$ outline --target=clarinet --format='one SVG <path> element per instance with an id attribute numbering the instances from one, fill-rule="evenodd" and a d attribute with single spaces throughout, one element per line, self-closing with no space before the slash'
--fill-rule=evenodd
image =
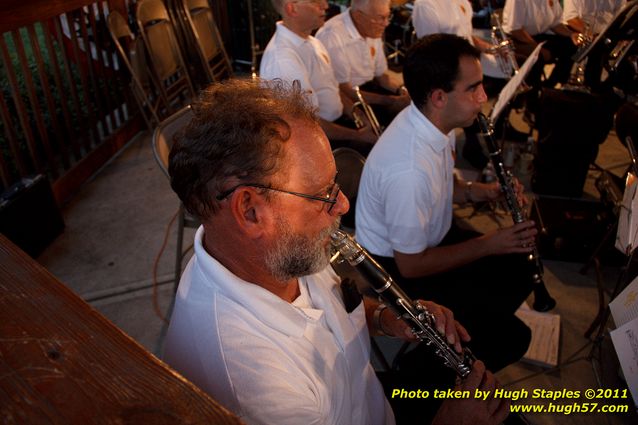
<path id="1" fill-rule="evenodd" d="M 400 318 L 404 320 L 412 330 L 417 339 L 433 347 L 437 355 L 443 359 L 445 365 L 455 370 L 458 376 L 465 378 L 471 371 L 475 357 L 468 348 L 464 347 L 462 353 L 457 353 L 434 328 L 434 316 L 420 303 L 412 301 L 394 281 L 390 275 L 371 257 L 369 253 L 346 233 L 338 229 L 330 235 L 332 245 L 347 262 L 358 270 L 387 306 Z"/>
<path id="2" fill-rule="evenodd" d="M 501 151 L 493 137 L 493 130 L 489 120 L 484 114 L 478 113 L 478 121 L 481 132 L 487 146 L 490 160 L 493 166 L 513 220 L 517 224 L 525 221 L 525 216 L 517 198 L 513 183 L 513 177 L 510 171 L 505 168 L 502 156 Z M 556 303 L 547 290 L 543 280 L 543 266 L 536 245 L 533 250 L 527 257 L 528 262 L 530 266 L 534 291 L 534 299 L 533 308 L 537 311 L 548 311 L 555 307 Z"/>

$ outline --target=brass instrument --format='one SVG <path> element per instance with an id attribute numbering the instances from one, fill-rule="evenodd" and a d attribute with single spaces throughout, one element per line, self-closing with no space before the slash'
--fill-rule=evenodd
<path id="1" fill-rule="evenodd" d="M 514 74 L 518 73 L 519 67 L 515 55 L 515 48 L 512 40 L 505 34 L 498 16 L 495 16 L 494 22 L 497 24 L 492 26 L 491 33 L 491 40 L 493 47 L 487 50 L 487 53 L 494 54 L 497 60 L 499 66 L 504 75 L 506 75 L 508 79 Z"/>
<path id="2" fill-rule="evenodd" d="M 371 126 L 372 130 L 377 137 L 379 137 L 383 131 L 383 129 L 376 117 L 375 113 L 371 107 L 364 99 L 358 86 L 354 86 L 354 90 L 356 94 L 358 100 L 353 105 L 353 112 L 352 110 L 353 119 L 358 129 L 364 126 L 364 123 L 360 117 L 357 113 L 357 109 L 361 109 Z"/>
<path id="3" fill-rule="evenodd" d="M 409 325 L 417 339 L 433 347 L 435 351 L 443 360 L 444 364 L 454 369 L 461 378 L 466 377 L 471 371 L 475 357 L 467 347 L 460 353 L 456 352 L 436 330 L 434 326 L 434 317 L 423 305 L 410 299 L 394 281 L 390 275 L 372 258 L 368 252 L 346 233 L 338 229 L 331 236 L 331 244 L 338 252 L 333 258 L 341 256 L 351 265 L 357 269 L 383 301 L 396 315 Z"/>
<path id="4" fill-rule="evenodd" d="M 522 208 L 518 201 L 514 186 L 514 178 L 511 172 L 505 168 L 501 152 L 494 139 L 492 125 L 487 117 L 480 112 L 478 115 L 478 121 L 481 132 L 488 148 L 490 160 L 493 166 L 513 220 L 517 224 L 522 222 L 526 219 Z M 538 311 L 547 311 L 553 309 L 557 302 L 550 295 L 547 290 L 543 280 L 543 267 L 537 247 L 534 247 L 533 251 L 527 257 L 528 263 L 530 267 L 535 299 L 533 304 L 533 308 Z"/>

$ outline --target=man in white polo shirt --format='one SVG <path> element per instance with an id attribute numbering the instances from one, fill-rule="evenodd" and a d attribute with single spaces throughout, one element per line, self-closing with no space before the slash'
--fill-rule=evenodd
<path id="1" fill-rule="evenodd" d="M 330 56 L 337 81 L 341 90 L 353 101 L 358 101 L 353 86 L 360 86 L 363 97 L 371 105 L 378 105 L 392 117 L 409 104 L 409 97 L 403 85 L 403 80 L 400 74 L 389 74 L 382 37 L 391 17 L 390 0 L 352 0 L 350 8 L 326 22 L 324 26 L 318 30 L 316 37 L 324 44 Z"/>
<path id="2" fill-rule="evenodd" d="M 617 14 L 626 4 L 627 0 L 564 0 L 563 15 L 563 23 L 567 25 L 574 30 L 591 36 L 599 33 L 606 28 Z"/>
<path id="3" fill-rule="evenodd" d="M 202 221 L 194 240 L 194 254 L 181 278 L 165 343 L 165 361 L 249 424 L 299 425 L 305 424 L 394 425 L 394 414 L 370 363 L 369 330 L 412 340 L 406 324 L 375 300 L 349 291 L 346 298 L 340 280 L 329 265 L 330 234 L 339 226 L 339 217 L 349 209 L 348 201 L 335 182 L 336 166 L 327 140 L 306 97 L 296 88 L 281 83 L 244 80 L 230 80 L 209 87 L 193 107 L 193 118 L 172 147 L 170 158 L 171 185 L 188 210 Z M 508 412 L 507 398 L 445 399 L 432 424 L 498 424 Z M 497 382 L 478 360 L 469 376 L 455 389 L 493 394 Z M 424 302 L 448 339 L 452 337 L 458 350 L 462 339 L 467 339 L 447 308 Z M 410 400 L 417 407 L 422 400 Z"/>
<path id="4" fill-rule="evenodd" d="M 528 56 L 540 42 L 545 42 L 538 61 L 529 78 L 530 83 L 536 85 L 545 64 L 552 62 L 556 65 L 544 84 L 548 87 L 553 87 L 558 83 L 565 84 L 568 79 L 573 62 L 571 58 L 576 51 L 576 46 L 579 42 L 579 33 L 570 29 L 562 23 L 562 9 L 559 0 L 506 0 L 503 12 L 503 30 L 510 35 L 515 44 L 517 55 Z"/>
<path id="5" fill-rule="evenodd" d="M 326 0 L 272 0 L 273 6 L 282 17 L 282 21 L 278 22 L 275 33 L 265 49 L 260 66 L 260 77 L 266 79 L 282 79 L 288 81 L 299 81 L 301 87 L 309 93 L 321 119 L 321 125 L 334 148 L 340 146 L 351 146 L 366 155 L 377 138 L 368 125 L 359 129 L 346 126 L 347 118 L 352 116 L 352 102 L 340 95 L 338 83 L 334 75 L 330 57 L 322 43 L 310 34 L 324 24 L 327 5 Z"/>
<path id="6" fill-rule="evenodd" d="M 404 77 L 413 102 L 398 115 L 382 135 L 366 161 L 360 183 L 355 213 L 357 239 L 403 287 L 413 298 L 427 297 L 450 307 L 470 330 L 472 337 L 471 347 L 491 370 L 498 370 L 522 357 L 529 345 L 530 331 L 513 313 L 532 291 L 531 274 L 526 272 L 524 255 L 532 251 L 536 232 L 533 222 L 527 221 L 483 235 L 461 229 L 453 223 L 453 203 L 480 202 L 493 200 L 501 196 L 498 184 L 463 181 L 454 175 L 454 129 L 469 125 L 476 117 L 487 97 L 483 89 L 479 53 L 466 39 L 451 34 L 434 34 L 418 40 L 407 53 L 404 65 Z"/>

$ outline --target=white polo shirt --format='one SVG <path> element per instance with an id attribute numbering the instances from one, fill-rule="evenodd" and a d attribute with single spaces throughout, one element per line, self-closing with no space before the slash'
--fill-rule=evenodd
<path id="1" fill-rule="evenodd" d="M 626 4 L 627 0 L 564 0 L 563 22 L 566 23 L 571 19 L 580 17 L 589 27 L 592 34 L 597 34 L 603 31 L 611 22 L 616 15 Z"/>
<path id="2" fill-rule="evenodd" d="M 514 30 L 523 29 L 533 36 L 534 35 L 545 33 L 552 33 L 551 28 L 561 23 L 562 19 L 562 9 L 559 0 L 506 0 L 503 12 L 503 28 L 506 33 L 510 33 Z"/>
<path id="3" fill-rule="evenodd" d="M 370 81 L 384 74 L 388 70 L 387 62 L 384 52 L 383 42 L 381 38 L 374 39 L 361 36 L 354 24 L 349 9 L 329 20 L 318 31 L 316 36 L 326 48 L 330 56 L 336 79 L 340 83 L 349 83 L 353 86 L 358 86 Z"/>
<path id="4" fill-rule="evenodd" d="M 467 0 L 415 0 L 412 20 L 417 36 L 420 38 L 427 35 L 439 33 L 454 34 L 467 39 L 470 43 L 474 44 L 473 37 L 472 15 L 473 13 L 471 3 Z M 510 76 L 504 74 L 499 65 L 496 57 L 491 54 L 481 53 L 481 64 L 485 75 L 496 78 L 507 78 Z"/>
<path id="5" fill-rule="evenodd" d="M 373 254 L 390 257 L 394 256 L 393 251 L 409 254 L 419 253 L 429 247 L 437 246 L 450 228 L 452 219 L 453 173 L 454 162 L 452 153 L 455 142 L 454 130 L 446 135 L 439 130 L 412 104 L 400 112 L 381 136 L 371 151 L 364 166 L 359 188 L 356 207 L 356 226 L 357 240 Z"/>
<path id="6" fill-rule="evenodd" d="M 343 114 L 343 105 L 340 98 L 338 84 L 331 66 L 329 54 L 319 40 L 312 36 L 304 38 L 291 31 L 281 22 L 277 22 L 275 33 L 265 49 L 260 66 L 260 77 L 268 80 L 277 78 L 288 81 L 299 81 L 302 88 L 308 91 L 311 97 L 313 105 L 318 108 L 318 115 L 328 121 L 334 121 Z"/>
<path id="7" fill-rule="evenodd" d="M 349 314 L 345 310 L 338 286 L 339 279 L 329 266 L 320 273 L 299 278 L 301 295 L 294 304 L 286 302 L 269 291 L 237 277 L 207 253 L 202 246 L 204 231 L 201 226 L 195 235 L 194 254 L 181 279 L 165 343 L 164 360 L 175 369 L 249 424 L 296 424 L 394 425 L 394 416 L 382 388 L 369 362 L 370 348 L 363 303 Z"/>

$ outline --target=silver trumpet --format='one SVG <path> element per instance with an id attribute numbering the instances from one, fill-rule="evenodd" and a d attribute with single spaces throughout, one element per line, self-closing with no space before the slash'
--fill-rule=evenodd
<path id="1" fill-rule="evenodd" d="M 383 131 L 383 129 L 376 117 L 375 113 L 371 107 L 364 99 L 358 86 L 354 86 L 354 90 L 356 94 L 357 98 L 357 102 L 354 103 L 352 107 L 353 109 L 352 113 L 355 124 L 357 128 L 361 128 L 365 125 L 363 121 L 357 112 L 360 109 L 364 114 L 367 120 L 370 124 L 372 130 L 377 137 L 379 137 Z"/>
<path id="2" fill-rule="evenodd" d="M 434 317 L 422 304 L 412 301 L 393 280 L 391 276 L 374 260 L 366 250 L 362 247 L 349 235 L 338 229 L 331 236 L 332 246 L 339 252 L 333 256 L 333 260 L 340 256 L 358 270 L 386 305 L 411 328 L 417 339 L 433 347 L 437 355 L 441 357 L 445 365 L 455 370 L 458 376 L 465 378 L 471 371 L 475 357 L 467 347 L 459 354 L 434 328 Z"/>
<path id="3" fill-rule="evenodd" d="M 495 25 L 492 26 L 491 33 L 491 40 L 493 47 L 487 50 L 487 53 L 495 55 L 499 66 L 504 75 L 506 75 L 508 79 L 514 74 L 518 73 L 519 67 L 515 55 L 515 50 L 513 42 L 505 33 L 498 17 L 494 17 Z"/>

